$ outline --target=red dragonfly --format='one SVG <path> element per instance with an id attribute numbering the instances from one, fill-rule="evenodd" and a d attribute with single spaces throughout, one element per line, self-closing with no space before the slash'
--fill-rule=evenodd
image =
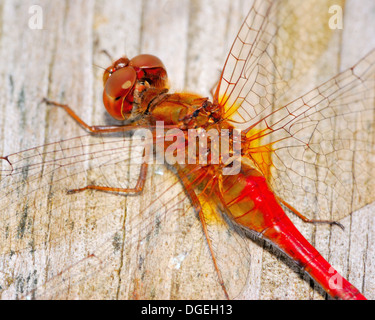
<path id="1" fill-rule="evenodd" d="M 121 58 L 105 71 L 104 103 L 110 113 L 117 118 L 133 117 L 131 125 L 88 127 L 68 106 L 46 101 L 64 109 L 85 128 L 95 133 L 127 132 L 140 127 L 152 127 L 156 120 L 163 120 L 169 126 L 186 130 L 190 128 L 231 128 L 235 126 L 242 128 L 242 172 L 236 175 L 224 177 L 220 172 L 226 165 L 214 166 L 193 165 L 175 166 L 175 174 L 181 179 L 172 183 L 162 175 L 160 184 L 154 176 L 157 187 L 155 198 L 142 205 L 146 214 L 134 217 L 127 216 L 122 230 L 110 231 L 104 242 L 95 243 L 95 232 L 87 236 L 88 225 L 77 226 L 75 218 L 55 216 L 57 212 L 68 210 L 74 214 L 75 208 L 83 205 L 80 201 L 80 193 L 92 189 L 111 192 L 140 193 L 146 184 L 147 165 L 139 165 L 135 168 L 131 160 L 137 157 L 137 142 L 127 136 L 85 136 L 48 145 L 3 157 L 2 186 L 4 203 L 1 210 L 11 208 L 3 217 L 2 225 L 5 237 L 15 239 L 7 251 L 17 260 L 25 251 L 39 249 L 47 244 L 46 250 L 65 250 L 59 247 L 65 237 L 79 243 L 94 241 L 95 252 L 89 252 L 84 259 L 61 270 L 61 274 L 49 276 L 40 290 L 50 290 L 64 282 L 62 274 L 68 274 L 69 281 L 73 286 L 76 276 L 82 284 L 80 269 L 94 264 L 99 271 L 111 264 L 104 252 L 111 250 L 124 253 L 124 244 L 130 247 L 145 244 L 151 252 L 155 250 L 149 239 L 161 233 L 162 225 L 181 210 L 181 206 L 187 195 L 195 212 L 199 215 L 199 220 L 187 222 L 182 234 L 185 248 L 180 255 L 169 261 L 178 269 L 193 249 L 196 239 L 205 240 L 223 296 L 230 298 L 238 296 L 248 278 L 250 255 L 244 241 L 245 233 L 239 226 L 255 231 L 257 235 L 271 241 L 296 261 L 333 297 L 357 299 L 363 298 L 360 292 L 337 273 L 302 236 L 284 213 L 287 208 L 304 219 L 310 209 L 321 216 L 310 220 L 333 223 L 373 200 L 368 194 L 369 182 L 362 189 L 359 182 L 371 178 L 370 173 L 362 172 L 362 161 L 371 155 L 371 140 L 362 136 L 371 127 L 374 93 L 369 88 L 374 85 L 374 51 L 370 53 L 354 66 L 296 99 L 285 101 L 293 81 L 285 80 L 294 71 L 279 62 L 275 45 L 284 30 L 280 22 L 286 24 L 294 6 L 288 5 L 283 12 L 284 1 L 256 1 L 239 32 L 226 62 L 212 101 L 190 94 L 167 94 L 166 89 L 166 71 L 161 61 L 153 56 L 144 55 L 131 59 Z M 32 226 L 56 224 L 48 235 L 33 233 L 28 247 L 20 247 L 17 242 L 25 237 L 29 222 L 28 218 L 33 209 L 49 213 Z M 100 211 L 99 201 L 118 202 L 125 201 L 108 194 L 98 196 L 99 192 L 93 192 L 93 210 Z M 87 224 L 110 224 L 117 214 L 101 216 L 98 212 L 91 214 Z M 128 180 L 119 182 L 112 168 L 121 168 L 130 168 Z M 32 199 L 42 191 L 49 196 L 38 202 L 20 199 Z M 223 242 L 231 243 L 234 252 L 221 253 Z M 348 152 L 359 156 L 358 168 L 354 161 L 348 161 Z M 200 235 L 193 237 L 190 224 L 199 226 Z M 357 127 L 355 131 L 348 130 L 352 124 Z M 178 202 L 165 202 L 172 197 Z M 339 168 L 337 173 L 332 168 L 335 164 Z M 145 268 L 143 262 L 139 261 L 140 269 Z M 185 190 L 177 189 L 180 182 Z M 66 189 L 75 194 L 67 196 Z M 229 260 L 233 265 L 233 269 L 227 266 Z M 138 286 L 144 285 L 140 276 Z"/>

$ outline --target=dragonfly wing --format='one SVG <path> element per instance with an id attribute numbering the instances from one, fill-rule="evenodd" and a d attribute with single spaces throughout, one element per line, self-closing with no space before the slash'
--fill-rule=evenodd
<path id="1" fill-rule="evenodd" d="M 367 55 L 359 64 L 335 77 L 316 89 L 310 73 L 325 59 L 324 53 L 330 42 L 336 41 L 328 24 L 330 18 L 329 9 L 333 1 L 255 1 L 234 42 L 225 64 L 221 79 L 214 96 L 224 110 L 224 119 L 232 121 L 233 125 L 247 133 L 245 152 L 268 179 L 270 185 L 278 196 L 309 218 L 338 220 L 355 210 L 375 200 L 371 192 L 373 188 L 374 128 L 373 112 L 374 100 L 374 52 Z M 300 17 L 307 15 L 313 20 L 308 23 Z"/>
<path id="2" fill-rule="evenodd" d="M 88 184 L 112 187 L 130 188 L 135 186 L 140 172 L 140 160 L 143 153 L 139 140 L 125 135 L 115 136 L 93 136 L 87 135 L 31 149 L 4 157 L 1 161 L 0 201 L 1 261 L 0 283 L 3 298 L 42 298 L 55 299 L 78 298 L 171 299 L 223 298 L 223 292 L 219 284 L 199 218 L 176 175 L 163 165 L 151 165 L 144 190 L 141 194 L 124 196 L 104 192 L 88 191 L 68 195 L 66 190 L 80 188 Z M 218 256 L 230 292 L 236 296 L 245 283 L 249 265 L 249 256 L 246 251 L 246 241 L 233 230 L 211 223 L 212 242 L 219 254 L 228 252 L 223 258 Z M 230 281 L 235 273 L 244 277 L 235 283 Z M 228 263 L 228 256 L 239 261 L 232 265 Z M 219 241 L 225 237 L 229 238 L 227 244 Z"/>
<path id="3" fill-rule="evenodd" d="M 319 212 L 319 218 L 337 220 L 374 201 L 375 154 L 374 145 L 375 130 L 374 126 L 375 80 L 375 49 L 357 64 L 297 99 L 277 109 L 267 116 L 259 119 L 247 132 L 248 141 L 261 136 L 260 145 L 267 146 L 263 149 L 255 146 L 248 149 L 248 155 L 262 153 L 257 159 L 269 159 L 270 171 L 266 174 L 275 193 L 304 214 Z M 266 166 L 258 160 L 259 166 Z M 270 151 L 270 158 L 266 153 Z"/>
<path id="4" fill-rule="evenodd" d="M 269 0 L 256 0 L 240 29 L 225 63 L 221 78 L 215 93 L 214 99 L 223 107 L 226 119 L 235 120 L 240 127 L 246 127 L 254 118 L 271 110 L 275 99 L 285 96 L 293 89 L 293 94 L 298 96 L 312 88 L 307 72 L 321 57 L 327 45 L 332 39 L 332 30 L 327 27 L 330 16 L 328 10 L 333 1 L 304 1 L 282 0 L 273 1 Z M 304 16 L 308 13 L 309 23 L 299 17 Z M 297 91 L 296 84 L 300 84 L 300 92 Z M 308 36 L 314 33 L 314 37 Z"/>
<path id="5" fill-rule="evenodd" d="M 220 283 L 222 283 L 225 291 L 231 299 L 243 297 L 250 281 L 249 277 L 250 273 L 251 249 L 251 242 L 248 236 L 234 223 L 230 220 L 220 196 L 218 188 L 218 172 L 214 172 L 214 167 L 208 166 L 202 166 L 198 164 L 196 165 L 177 166 L 177 171 L 191 199 L 200 220 L 202 233 L 207 240 L 207 249 L 212 257 L 212 264 L 217 271 L 217 277 Z M 259 279 L 250 279 L 256 282 Z"/>
<path id="6" fill-rule="evenodd" d="M 93 137 L 88 135 L 45 145 L 7 156 L 2 162 L 0 189 L 1 234 L 2 288 L 4 296 L 11 298 L 59 298 L 76 297 L 86 291 L 86 298 L 98 296 L 100 291 L 83 290 L 93 278 L 104 280 L 114 276 L 113 265 L 107 264 L 111 262 L 115 265 L 120 253 L 117 242 L 121 243 L 121 237 L 123 224 L 119 221 L 124 217 L 126 198 L 104 193 L 81 193 L 68 195 L 67 190 L 91 184 L 125 187 L 131 186 L 136 180 L 136 168 L 129 163 L 132 149 L 131 140 L 124 137 L 112 138 L 105 142 L 102 137 Z M 106 170 L 113 170 L 112 175 L 107 175 Z"/>

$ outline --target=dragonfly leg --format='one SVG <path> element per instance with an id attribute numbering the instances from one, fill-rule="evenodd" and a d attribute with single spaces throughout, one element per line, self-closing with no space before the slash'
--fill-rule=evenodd
<path id="1" fill-rule="evenodd" d="M 67 191 L 68 194 L 72 194 L 80 192 L 87 190 L 94 190 L 106 192 L 121 193 L 127 194 L 130 193 L 134 193 L 136 194 L 142 192 L 142 191 L 144 187 L 147 175 L 148 168 L 148 164 L 144 162 L 141 166 L 140 174 L 138 178 L 137 183 L 134 188 L 119 188 L 102 186 L 92 185 L 88 185 L 82 188 L 76 189 L 71 189 Z"/>
<path id="2" fill-rule="evenodd" d="M 340 223 L 336 221 L 328 220 L 309 219 L 298 211 L 292 206 L 283 200 L 278 197 L 275 198 L 279 201 L 279 202 L 285 206 L 305 222 L 308 223 L 318 223 L 336 225 L 340 227 L 340 228 L 344 230 L 344 226 Z"/>
<path id="3" fill-rule="evenodd" d="M 222 288 L 226 298 L 229 300 L 229 296 L 226 289 L 220 270 L 217 263 L 210 238 L 209 238 L 207 226 L 202 208 L 201 204 L 196 194 L 186 176 L 178 166 L 177 171 L 182 182 L 191 200 L 195 210 L 198 212 L 199 216 L 205 236 L 213 262 L 215 269 L 217 273 L 219 282 Z"/>
<path id="4" fill-rule="evenodd" d="M 92 133 L 99 133 L 114 132 L 118 132 L 125 131 L 126 126 L 118 126 L 114 125 L 102 126 L 92 126 L 85 123 L 68 105 L 65 105 L 45 98 L 41 101 L 49 105 L 59 107 L 66 111 L 67 114 L 72 118 L 81 126 L 86 130 Z"/>

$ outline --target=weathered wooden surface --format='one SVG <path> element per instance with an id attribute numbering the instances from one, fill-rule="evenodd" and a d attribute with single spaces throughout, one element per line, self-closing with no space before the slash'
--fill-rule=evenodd
<path id="1" fill-rule="evenodd" d="M 44 12 L 43 30 L 32 30 L 28 27 L 29 7 L 36 3 L 27 0 L 13 1 L 1 0 L 0 5 L 1 22 L 0 41 L 0 156 L 47 143 L 82 135 L 84 131 L 60 110 L 50 108 L 41 102 L 43 97 L 67 103 L 89 124 L 102 124 L 108 120 L 102 105 L 101 70 L 93 65 L 106 67 L 110 61 L 100 50 L 106 49 L 114 58 L 125 54 L 131 57 L 139 53 L 151 53 L 160 57 L 166 65 L 173 90 L 186 90 L 208 95 L 217 80 L 229 48 L 244 17 L 251 5 L 251 1 L 192 1 L 185 0 L 125 1 L 38 1 Z M 134 235 L 128 223 L 131 215 L 137 216 L 151 202 L 158 178 L 157 170 L 150 173 L 144 194 L 138 197 L 119 197 L 114 195 L 87 193 L 71 196 L 66 195 L 39 210 L 7 213 L 7 217 L 22 234 L 16 239 L 4 236 L 7 231 L 3 220 L 1 227 L 0 290 L 1 299 L 30 298 L 69 299 L 140 299 L 223 298 L 198 221 L 179 214 L 188 204 L 184 203 L 160 238 L 152 237 L 157 243 L 150 244 L 146 239 L 128 241 L 127 232 Z M 307 226 L 292 216 L 297 226 L 328 260 L 369 298 L 375 298 L 375 223 L 374 206 L 370 205 L 342 221 L 346 231 L 326 226 Z M 322 291 L 311 283 L 292 263 L 282 258 L 262 243 L 248 240 L 251 263 L 245 287 L 236 298 L 265 299 L 322 299 Z M 375 46 L 375 7 L 371 0 L 357 2 L 353 0 L 346 3 L 343 31 L 334 31 L 326 51 L 324 68 L 320 65 L 312 82 L 317 84 L 354 63 Z M 299 18 L 307 24 L 313 17 L 306 15 Z M 189 270 L 201 270 L 196 275 Z"/>

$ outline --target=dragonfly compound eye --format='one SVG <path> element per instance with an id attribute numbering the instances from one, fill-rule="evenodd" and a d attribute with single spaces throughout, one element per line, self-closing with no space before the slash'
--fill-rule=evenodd
<path id="1" fill-rule="evenodd" d="M 135 57 L 129 61 L 129 66 L 134 67 L 137 72 L 137 78 L 142 81 L 147 81 L 152 87 L 157 88 L 165 88 L 167 84 L 167 74 L 165 66 L 159 58 L 155 56 L 147 54 L 142 54 Z"/>
<path id="2" fill-rule="evenodd" d="M 133 96 L 131 93 L 134 87 L 135 83 L 137 79 L 137 74 L 133 67 L 124 67 L 116 71 L 107 79 L 103 93 L 103 101 L 106 108 L 109 114 L 113 117 L 118 120 L 126 120 L 130 115 L 132 108 Z"/>
<path id="3" fill-rule="evenodd" d="M 129 59 L 126 57 L 121 57 L 121 58 L 115 61 L 111 66 L 106 69 L 103 75 L 103 85 L 105 86 L 108 79 L 115 71 L 125 67 L 128 66 L 129 62 Z"/>

